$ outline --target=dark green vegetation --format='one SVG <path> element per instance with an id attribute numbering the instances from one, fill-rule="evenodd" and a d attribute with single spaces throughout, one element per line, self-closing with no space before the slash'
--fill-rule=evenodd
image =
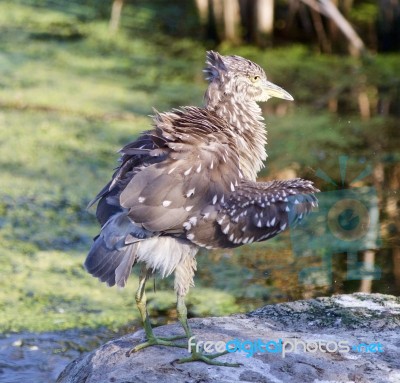
<path id="1" fill-rule="evenodd" d="M 168 36 L 148 26 L 152 18 L 151 8 L 130 9 L 130 17 L 136 17 L 138 29 L 126 28 L 111 36 L 105 19 L 106 11 L 96 2 L 79 6 L 76 1 L 62 7 L 47 8 L 33 5 L 47 3 L 38 1 L 2 1 L 0 8 L 0 331 L 37 331 L 106 325 L 115 328 L 138 318 L 133 297 L 137 279 L 133 276 L 124 290 L 109 289 L 88 275 L 82 268 L 83 259 L 98 228 L 93 215 L 85 210 L 86 205 L 108 179 L 117 158 L 116 150 L 149 126 L 152 107 L 163 110 L 182 105 L 201 104 L 205 85 L 201 71 L 207 46 L 197 41 Z M 271 80 L 287 89 L 297 100 L 291 104 L 273 100 L 264 108 L 269 127 L 269 159 L 265 177 L 302 175 L 316 180 L 315 171 L 320 167 L 335 179 L 339 179 L 337 157 L 343 154 L 349 155 L 349 179 L 354 178 L 368 164 L 386 176 L 380 179 L 378 173 L 362 182 L 378 187 L 383 207 L 397 202 L 399 155 L 398 117 L 400 113 L 400 60 L 398 55 L 376 56 L 363 63 L 346 57 L 316 55 L 311 49 L 301 46 L 265 51 L 250 47 L 232 47 L 224 45 L 218 48 L 223 52 L 246 56 L 266 68 Z M 219 315 L 251 309 L 263 303 L 302 297 L 304 290 L 297 285 L 297 272 L 303 266 L 291 256 L 289 235 L 276 240 L 236 250 L 200 254 L 197 287 L 191 291 L 187 301 L 191 315 Z M 156 294 L 150 293 L 150 309 L 165 317 L 174 317 L 172 282 L 156 280 Z M 384 208 L 383 240 L 387 247 L 393 246 L 399 218 Z M 386 260 L 380 262 L 385 271 L 393 266 Z M 391 293 L 386 284 L 376 290 Z M 332 289 L 338 292 L 344 287 L 339 285 Z M 320 189 L 328 187 L 320 180 Z M 325 294 L 330 288 L 319 288 Z"/>

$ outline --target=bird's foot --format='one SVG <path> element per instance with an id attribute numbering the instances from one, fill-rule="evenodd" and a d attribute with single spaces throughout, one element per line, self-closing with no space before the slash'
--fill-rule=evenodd
<path id="1" fill-rule="evenodd" d="M 242 365 L 238 363 L 230 363 L 222 362 L 214 360 L 216 358 L 227 354 L 228 352 L 229 351 L 225 351 L 220 353 L 214 354 L 203 354 L 200 352 L 192 352 L 190 357 L 180 359 L 176 362 L 180 363 L 185 363 L 199 361 L 203 362 L 210 365 L 229 367 L 239 367 Z"/>
<path id="2" fill-rule="evenodd" d="M 141 350 L 148 347 L 156 345 L 173 347 L 186 348 L 188 347 L 184 344 L 174 343 L 175 340 L 186 338 L 187 337 L 182 335 L 180 336 L 176 336 L 167 338 L 149 337 L 148 340 L 136 346 L 130 350 L 126 352 L 126 356 L 128 357 L 132 354 Z"/>
<path id="3" fill-rule="evenodd" d="M 185 335 L 176 335 L 178 336 L 166 337 L 160 337 L 156 339 L 158 339 L 166 341 L 173 341 L 182 339 L 186 339 L 188 337 Z"/>

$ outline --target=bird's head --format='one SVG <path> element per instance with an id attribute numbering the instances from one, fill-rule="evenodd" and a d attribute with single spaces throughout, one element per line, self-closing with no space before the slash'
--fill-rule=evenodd
<path id="1" fill-rule="evenodd" d="M 281 98 L 287 100 L 294 100 L 290 94 L 280 87 L 267 80 L 267 77 L 264 71 L 260 66 L 249 60 L 239 56 L 223 56 L 216 52 L 208 50 L 207 54 L 206 67 L 204 71 L 211 87 L 227 96 L 231 95 L 244 101 L 266 102 L 273 97 Z"/>

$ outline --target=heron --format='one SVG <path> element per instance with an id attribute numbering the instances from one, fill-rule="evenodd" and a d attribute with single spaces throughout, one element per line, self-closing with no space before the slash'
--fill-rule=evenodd
<path id="1" fill-rule="evenodd" d="M 293 97 L 283 89 L 268 80 L 264 71 L 258 64 L 237 55 L 224 56 L 214 51 L 207 51 L 205 71 L 208 86 L 204 98 L 204 107 L 185 106 L 166 112 L 155 112 L 152 129 L 142 133 L 138 138 L 121 149 L 120 163 L 110 180 L 89 205 L 97 204 L 96 215 L 102 229 L 94 241 L 85 261 L 85 267 L 88 272 L 110 286 L 124 287 L 134 265 L 141 264 L 138 288 L 135 297 L 147 340 L 131 349 L 127 355 L 153 345 L 183 347 L 177 340 L 183 337 L 160 338 L 154 334 L 147 309 L 145 289 L 146 281 L 156 272 L 164 279 L 174 273 L 174 288 L 177 298 L 177 316 L 188 339 L 193 336 L 188 322 L 185 296 L 193 285 L 196 268 L 196 254 L 199 249 L 232 248 L 272 238 L 308 214 L 317 203 L 314 193 L 318 192 L 311 181 L 298 178 L 257 183 L 256 178 L 266 159 L 266 129 L 258 102 L 265 102 L 274 97 L 292 101 Z M 189 356 L 179 362 L 196 361 L 225 366 L 230 365 L 214 359 L 219 355 L 204 354 L 193 347 Z"/>

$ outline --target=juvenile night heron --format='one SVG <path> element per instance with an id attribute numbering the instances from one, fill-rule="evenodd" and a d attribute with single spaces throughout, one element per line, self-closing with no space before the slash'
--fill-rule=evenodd
<path id="1" fill-rule="evenodd" d="M 134 264 L 142 264 L 136 299 L 148 341 L 135 347 L 132 353 L 150 345 L 164 345 L 179 346 L 174 339 L 157 338 L 153 332 L 146 307 L 145 285 L 148 278 L 157 271 L 164 278 L 175 272 L 174 288 L 176 292 L 178 317 L 189 339 L 192 335 L 188 322 L 184 298 L 193 282 L 196 265 L 195 255 L 200 248 L 232 248 L 245 244 L 270 239 L 307 214 L 317 202 L 313 194 L 318 191 L 310 181 L 297 178 L 285 181 L 256 182 L 256 176 L 266 158 L 266 132 L 258 102 L 264 102 L 272 97 L 293 100 L 292 96 L 281 88 L 268 81 L 264 71 L 259 65 L 239 56 L 223 56 L 210 50 L 207 55 L 205 72 L 209 83 L 205 96 L 205 108 L 185 107 L 164 113 L 156 113 L 153 119 L 153 129 L 142 133 L 138 139 L 121 149 L 121 163 L 110 181 L 90 204 L 98 203 L 96 215 L 102 227 L 91 248 L 85 263 L 87 271 L 109 285 L 124 287 Z M 228 365 L 192 349 L 192 356 L 181 361 L 199 360 L 212 364 Z"/>

